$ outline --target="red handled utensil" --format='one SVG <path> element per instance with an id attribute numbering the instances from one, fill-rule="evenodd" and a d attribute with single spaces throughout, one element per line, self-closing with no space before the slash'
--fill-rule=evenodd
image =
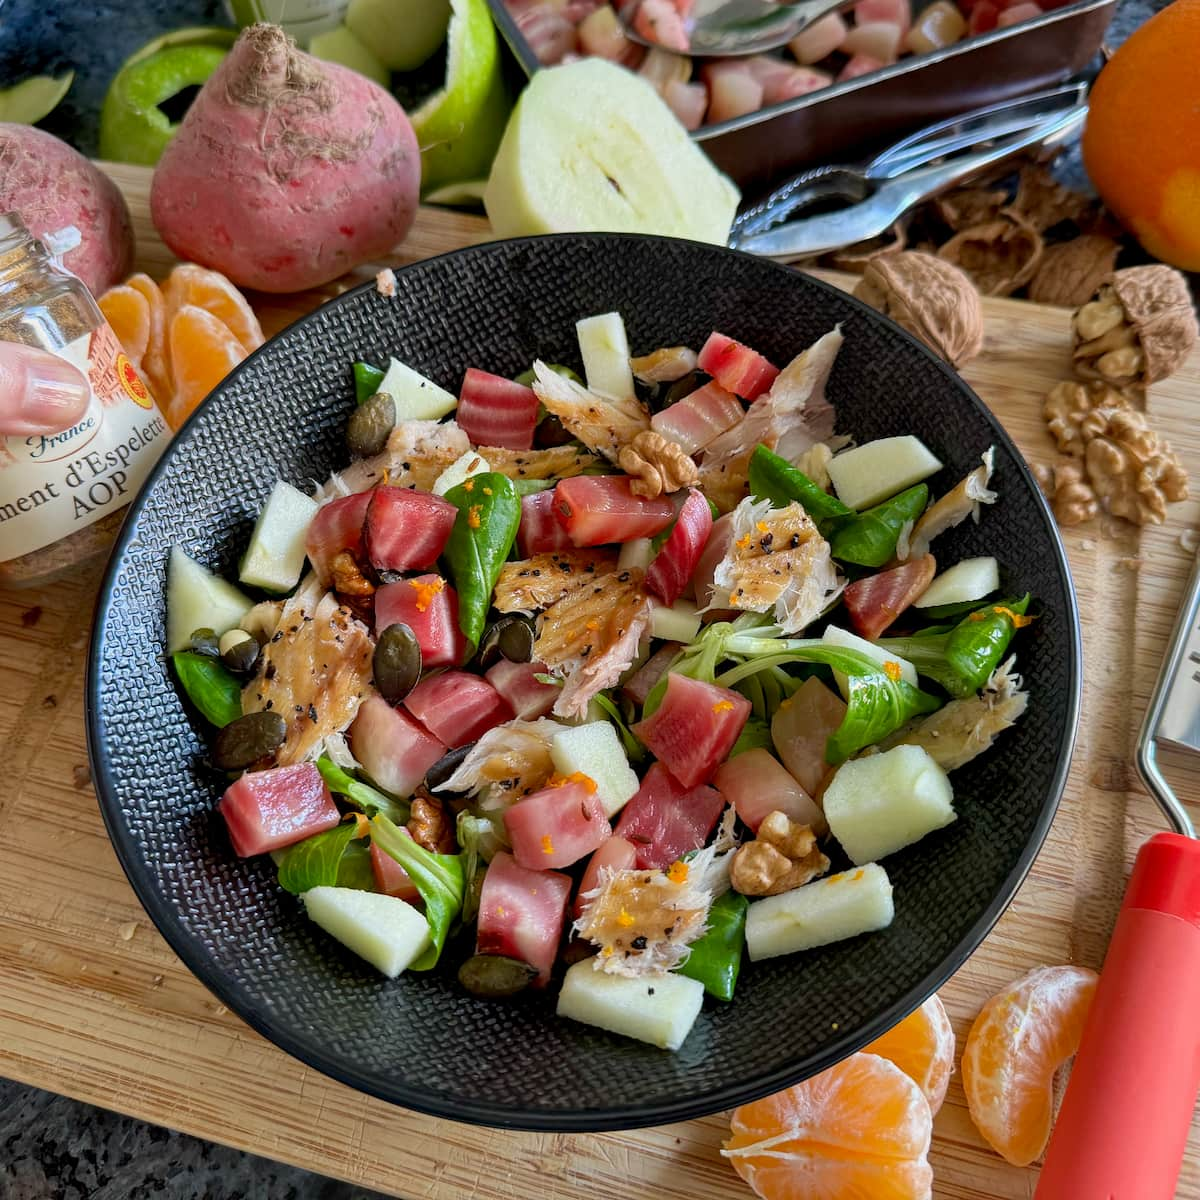
<path id="1" fill-rule="evenodd" d="M 1191 819 L 1158 768 L 1157 742 L 1200 751 L 1200 558 L 1194 564 L 1188 588 L 1139 737 L 1137 752 L 1138 772 L 1175 832 L 1155 834 L 1139 851 L 1107 953 L 1100 980 L 1036 1190 L 1035 1200 L 1172 1200 L 1200 1086 L 1200 848 Z"/>

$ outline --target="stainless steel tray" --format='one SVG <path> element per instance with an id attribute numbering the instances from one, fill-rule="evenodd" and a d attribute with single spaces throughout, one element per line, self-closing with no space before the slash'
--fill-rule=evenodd
<path id="1" fill-rule="evenodd" d="M 791 173 L 827 161 L 851 161 L 933 121 L 1056 83 L 1084 69 L 1100 48 L 1118 0 L 1080 0 L 1018 25 L 980 35 L 933 54 L 908 57 L 888 67 L 733 120 L 703 127 L 692 135 L 717 165 L 738 183 L 746 199 L 753 199 Z M 540 65 L 501 0 L 488 0 L 498 27 L 525 77 L 531 76 Z"/>

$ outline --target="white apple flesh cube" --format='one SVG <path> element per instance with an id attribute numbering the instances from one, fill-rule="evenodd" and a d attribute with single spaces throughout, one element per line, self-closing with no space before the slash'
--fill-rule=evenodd
<path id="1" fill-rule="evenodd" d="M 824 792 L 823 807 L 832 833 L 852 861 L 859 864 L 876 861 L 955 821 L 953 791 L 947 774 L 922 746 L 902 745 L 880 753 L 846 761 L 837 769 Z"/>
<path id="2" fill-rule="evenodd" d="M 443 471 L 436 479 L 431 490 L 434 494 L 443 496 L 454 487 L 464 482 L 473 475 L 489 472 L 491 468 L 485 459 L 477 452 L 472 450 L 462 455 Z"/>
<path id="3" fill-rule="evenodd" d="M 565 728 L 553 737 L 550 742 L 550 753 L 555 769 L 563 775 L 581 773 L 594 781 L 607 818 L 613 818 L 638 790 L 640 783 L 630 764 L 613 725 L 605 719 Z"/>
<path id="4" fill-rule="evenodd" d="M 894 914 L 892 887 L 885 870 L 877 864 L 869 864 L 815 881 L 794 890 L 753 902 L 749 906 L 746 924 L 746 942 L 750 960 L 755 961 L 809 949 L 885 928 L 891 924 Z"/>
<path id="5" fill-rule="evenodd" d="M 828 471 L 839 499 L 850 508 L 860 510 L 878 503 L 936 473 L 943 465 L 915 436 L 905 435 L 876 440 L 838 454 L 829 462 Z"/>
<path id="6" fill-rule="evenodd" d="M 688 1035 L 702 1007 L 704 988 L 698 981 L 676 974 L 651 975 L 634 978 L 612 975 L 595 969 L 591 958 L 570 966 L 565 975 L 557 1003 L 557 1015 L 670 1050 L 677 1050 Z"/>
<path id="7" fill-rule="evenodd" d="M 653 561 L 655 554 L 651 538 L 636 538 L 622 544 L 618 559 L 618 567 L 622 570 L 634 568 L 644 570 L 648 568 Z"/>
<path id="8" fill-rule="evenodd" d="M 388 393 L 394 401 L 397 424 L 406 420 L 437 420 L 457 408 L 457 398 L 400 361 L 392 357 L 388 369 L 379 385 L 378 391 Z"/>
<path id="9" fill-rule="evenodd" d="M 901 680 L 918 687 L 918 675 L 915 667 L 909 661 L 889 652 L 849 631 L 835 625 L 828 625 L 821 639 L 831 645 L 857 651 L 882 665 L 893 662 L 899 666 Z M 843 697 L 848 699 L 849 693 L 847 679 L 843 672 L 834 669 L 835 680 Z"/>
<path id="10" fill-rule="evenodd" d="M 697 606 L 692 600 L 680 599 L 669 607 L 655 602 L 652 607 L 650 629 L 652 637 L 667 641 L 689 644 L 698 636 L 701 624 Z"/>
<path id="11" fill-rule="evenodd" d="M 417 909 L 398 897 L 343 887 L 319 886 L 301 895 L 309 918 L 349 949 L 373 965 L 389 978 L 395 978 L 430 946 L 429 926 L 425 918 Z"/>
<path id="12" fill-rule="evenodd" d="M 187 649 L 194 630 L 210 627 L 218 636 L 237 626 L 253 605 L 252 601 L 232 585 L 193 560 L 178 546 L 173 546 L 169 560 L 167 588 L 167 651 L 171 653 Z"/>
<path id="13" fill-rule="evenodd" d="M 617 311 L 577 320 L 576 329 L 588 390 L 619 399 L 631 397 L 635 394 L 628 339 L 622 317 Z"/>
<path id="14" fill-rule="evenodd" d="M 997 559 L 989 556 L 962 560 L 933 579 L 929 586 L 913 604 L 918 608 L 923 608 L 962 603 L 978 600 L 997 590 L 1000 585 Z"/>
<path id="15" fill-rule="evenodd" d="M 305 538 L 309 526 L 318 508 L 317 502 L 281 479 L 275 485 L 257 519 L 239 574 L 240 581 L 246 585 L 278 592 L 287 592 L 299 582 L 306 555 Z"/>

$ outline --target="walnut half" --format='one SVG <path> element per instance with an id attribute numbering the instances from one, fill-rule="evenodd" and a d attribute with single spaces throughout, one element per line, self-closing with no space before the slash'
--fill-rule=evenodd
<path id="1" fill-rule="evenodd" d="M 1189 495 L 1188 478 L 1176 454 L 1149 426 L 1144 415 L 1135 411 L 1118 410 L 1107 413 L 1102 427 L 1098 426 L 1086 446 L 1085 462 L 1088 478 L 1097 497 L 1110 513 L 1140 525 L 1164 522 L 1167 503 L 1185 500 Z"/>
<path id="2" fill-rule="evenodd" d="M 1073 315 L 1075 369 L 1081 377 L 1106 381 L 1118 386 L 1134 384 L 1144 386 L 1165 378 L 1178 369 L 1189 355 L 1200 334 L 1187 283 L 1181 272 L 1161 264 L 1122 269 Z"/>
<path id="3" fill-rule="evenodd" d="M 694 461 L 677 442 L 671 441 L 651 430 L 645 430 L 636 434 L 629 443 L 621 448 L 618 459 L 619 466 L 634 479 L 630 490 L 636 495 L 652 498 L 695 484 L 699 472 Z"/>
<path id="4" fill-rule="evenodd" d="M 730 865 L 730 881 L 733 889 L 745 895 L 756 896 L 773 895 L 792 890 L 825 873 L 830 867 L 829 859 L 819 850 L 813 828 L 793 821 L 779 810 L 769 814 L 760 825 L 754 840 L 744 844 L 734 852 Z"/>
<path id="5" fill-rule="evenodd" d="M 1065 381 L 1055 386 L 1047 395 L 1043 405 L 1043 414 L 1049 431 L 1057 443 L 1059 450 L 1073 456 L 1082 456 L 1095 413 L 1132 407 L 1129 395 L 1101 381 L 1082 383 Z"/>

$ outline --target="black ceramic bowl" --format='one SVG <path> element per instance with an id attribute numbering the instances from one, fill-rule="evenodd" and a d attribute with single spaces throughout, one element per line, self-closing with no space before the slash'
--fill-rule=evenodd
<path id="1" fill-rule="evenodd" d="M 631 1127 L 696 1117 L 775 1091 L 828 1066 L 881 1033 L 935 990 L 972 952 L 1010 901 L 1042 842 L 1064 786 L 1076 723 L 1081 665 L 1075 603 L 1063 550 L 1038 489 L 1008 437 L 957 375 L 897 327 L 831 287 L 774 264 L 713 247 L 672 240 L 600 235 L 530 239 L 471 248 L 398 271 L 396 298 L 384 299 L 369 285 L 341 296 L 271 340 L 223 383 L 184 428 L 131 508 L 101 593 L 88 679 L 90 751 L 102 811 L 119 858 L 149 915 L 184 962 L 227 1006 L 290 1054 L 357 1089 L 436 1115 L 499 1126 L 576 1131 Z M 958 821 L 888 860 L 897 915 L 890 929 L 803 954 L 745 966 L 733 1004 L 708 1003 L 681 1051 L 672 1054 L 554 1017 L 554 991 L 505 1004 L 471 998 L 456 985 L 454 954 L 435 972 L 388 982 L 321 932 L 274 880 L 270 859 L 236 859 L 215 808 L 221 785 L 200 765 L 205 733 L 189 719 L 163 660 L 166 561 L 173 543 L 214 568 L 232 573 L 257 511 L 278 477 L 305 487 L 344 463 L 343 426 L 353 403 L 349 363 L 395 355 L 453 391 L 470 364 L 512 377 L 537 357 L 577 365 L 575 319 L 608 310 L 623 312 L 635 352 L 666 344 L 700 344 L 713 327 L 745 340 L 780 364 L 840 321 L 846 338 L 829 386 L 841 430 L 865 439 L 908 432 L 920 436 L 947 464 L 931 484 L 935 494 L 954 484 L 995 444 L 998 503 L 937 541 L 943 565 L 968 555 L 994 554 L 1006 568 L 1006 590 L 1032 591 L 1045 615 L 1020 636 L 1021 665 L 1031 696 L 1027 715 L 991 752 L 954 775 Z"/>

